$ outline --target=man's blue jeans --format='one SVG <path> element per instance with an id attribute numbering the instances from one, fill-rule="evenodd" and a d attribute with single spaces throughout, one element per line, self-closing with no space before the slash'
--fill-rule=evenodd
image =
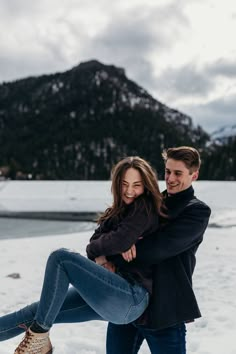
<path id="1" fill-rule="evenodd" d="M 59 249 L 51 254 L 48 258 L 40 301 L 32 304 L 16 312 L 4 316 L 0 318 L 0 341 L 10 338 L 19 334 L 35 320 L 45 329 L 49 329 L 55 323 L 74 323 L 95 320 L 100 320 L 111 321 L 117 324 L 126 324 L 133 321 L 140 316 L 148 305 L 149 295 L 146 289 L 139 285 L 130 283 L 119 275 L 111 272 L 77 253 L 66 249 Z M 74 285 L 69 289 L 69 284 Z"/>
<path id="2" fill-rule="evenodd" d="M 160 330 L 155 330 L 146 328 L 143 326 L 136 326 L 132 324 L 122 325 L 118 325 L 109 323 L 107 333 L 107 354 L 137 354 L 141 346 L 144 339 L 146 340 L 150 350 L 151 354 L 186 354 L 186 341 L 185 343 L 186 332 L 185 323 L 180 324 Z"/>

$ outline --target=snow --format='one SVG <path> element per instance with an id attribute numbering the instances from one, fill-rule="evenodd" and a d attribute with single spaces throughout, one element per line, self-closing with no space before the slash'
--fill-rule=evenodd
<path id="1" fill-rule="evenodd" d="M 194 276 L 194 288 L 203 317 L 187 325 L 187 346 L 189 354 L 236 354 L 235 334 L 236 322 L 236 305 L 235 301 L 236 279 L 236 265 L 235 261 L 236 247 L 235 237 L 236 233 L 236 182 L 209 182 L 201 181 L 195 183 L 194 187 L 199 198 L 207 202 L 212 207 L 212 216 L 210 222 L 211 227 L 206 230 L 204 241 L 197 254 L 197 265 Z M 74 248 L 83 254 L 92 231 L 82 230 L 82 232 L 40 237 L 15 239 L 6 239 L 0 240 L 0 272 L 1 286 L 0 291 L 1 315 L 19 308 L 38 299 L 40 292 L 46 260 L 51 251 L 60 247 Z M 55 350 L 55 354 L 105 354 L 106 323 L 97 321 L 80 324 L 55 325 L 51 331 L 51 337 Z M 0 354 L 13 353 L 22 336 L 19 336 L 0 343 Z M 94 181 L 87 193 L 98 198 L 98 186 Z M 146 354 L 150 353 L 147 345 L 143 344 L 139 354 Z M 20 279 L 7 278 L 10 273 L 20 273 Z M 87 205 L 94 209 L 92 198 L 88 195 Z M 14 206 L 14 187 L 12 194 L 9 187 L 8 196 L 12 200 Z M 108 190 L 100 202 L 104 203 L 106 194 L 109 200 L 110 195 Z M 72 186 L 66 186 L 72 191 L 76 191 L 72 181 Z M 103 192 L 110 186 L 108 182 Z M 54 201 L 56 207 L 57 202 L 56 197 Z M 49 195 L 53 196 L 53 189 Z"/>
<path id="2" fill-rule="evenodd" d="M 222 139 L 236 136 L 236 124 L 232 125 L 227 125 L 222 127 L 216 131 L 215 131 L 211 134 L 211 138 L 214 140 L 217 139 L 221 140 Z"/>
<path id="3" fill-rule="evenodd" d="M 110 187 L 110 181 L 26 181 L 2 181 L 0 184 L 0 212 L 10 211 L 14 212 L 21 211 L 28 212 L 26 211 L 37 212 L 41 211 L 68 212 L 78 211 L 95 212 L 105 210 L 110 202 L 111 198 Z"/>

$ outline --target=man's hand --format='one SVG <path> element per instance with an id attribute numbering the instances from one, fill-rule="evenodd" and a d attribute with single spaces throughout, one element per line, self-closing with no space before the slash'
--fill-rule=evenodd
<path id="1" fill-rule="evenodd" d="M 130 249 L 127 251 L 122 253 L 122 257 L 123 257 L 125 261 L 129 262 L 136 258 L 136 248 L 135 244 L 133 245 L 132 245 Z"/>
<path id="2" fill-rule="evenodd" d="M 105 256 L 100 256 L 96 258 L 95 259 L 96 264 L 97 264 L 103 267 L 112 272 L 115 272 L 116 268 L 115 270 L 115 265 L 111 262 L 108 261 Z"/>

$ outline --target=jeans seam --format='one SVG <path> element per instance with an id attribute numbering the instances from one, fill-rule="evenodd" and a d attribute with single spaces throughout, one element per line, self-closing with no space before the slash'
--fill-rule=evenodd
<path id="1" fill-rule="evenodd" d="M 44 328 L 45 327 L 47 327 L 47 328 L 44 329 L 48 329 L 48 328 L 47 324 L 46 323 L 49 316 L 51 310 L 53 306 L 55 297 L 56 297 L 56 291 L 58 287 L 58 281 L 60 270 L 60 265 L 59 265 L 56 276 L 55 287 L 55 289 L 53 293 L 53 296 L 51 304 L 45 316 L 43 323 L 39 323 L 37 322 L 38 324 Z"/>
<path id="2" fill-rule="evenodd" d="M 101 281 L 106 284 L 107 284 L 115 289 L 118 289 L 122 291 L 126 294 L 131 294 L 131 292 L 127 291 L 121 287 L 117 286 L 116 286 L 111 282 L 107 281 L 107 279 L 103 277 L 104 278 L 102 278 L 95 273 L 93 273 L 85 268 L 84 269 L 81 265 L 74 263 L 75 262 L 68 260 L 62 261 L 64 263 L 69 263 L 75 266 L 76 267 L 81 269 L 81 268 L 91 276 Z M 134 287 L 125 279 L 121 277 L 132 289 Z M 117 275 L 115 276 L 119 276 L 119 277 L 121 276 Z M 105 271 L 109 272 L 108 270 Z"/>
<path id="3" fill-rule="evenodd" d="M 138 341 L 139 337 L 139 333 L 137 329 L 137 332 L 135 336 L 133 345 L 132 349 L 132 353 L 130 354 L 137 354 L 138 353 L 137 350 L 138 349 L 140 348 L 137 348 Z"/>
<path id="4" fill-rule="evenodd" d="M 138 307 L 143 301 L 147 296 L 148 298 L 148 293 L 149 292 L 145 293 L 143 297 L 139 302 L 134 305 L 131 305 L 124 318 L 125 321 L 128 315 L 132 309 L 133 308 Z M 144 312 L 146 308 L 142 311 Z M 139 314 L 138 318 L 140 316 Z M 134 320 L 130 321 L 133 322 L 133 321 Z M 148 307 L 148 304 L 147 305 Z"/>
<path id="5" fill-rule="evenodd" d="M 9 331 L 20 327 L 18 326 L 24 324 L 28 323 L 32 323 L 33 319 L 32 320 L 22 321 L 18 323 L 18 322 L 12 327 L 1 328 L 0 333 L 5 333 L 3 332 Z"/>
<path id="6" fill-rule="evenodd" d="M 179 329 L 180 344 L 181 348 L 181 353 L 186 353 L 185 348 L 185 339 L 186 341 L 185 337 L 185 334 L 183 332 L 185 331 L 185 327 L 184 330 L 182 327 L 180 328 Z"/>

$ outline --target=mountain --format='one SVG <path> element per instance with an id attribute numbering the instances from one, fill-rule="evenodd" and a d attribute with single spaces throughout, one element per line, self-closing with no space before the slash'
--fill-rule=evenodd
<path id="1" fill-rule="evenodd" d="M 236 135 L 236 124 L 232 125 L 229 125 L 223 126 L 219 129 L 211 134 L 211 139 L 213 140 L 224 141 L 231 137 L 235 137 Z"/>
<path id="2" fill-rule="evenodd" d="M 204 160 L 204 164 L 201 172 L 203 173 L 205 179 L 214 180 L 236 180 L 236 125 L 231 126 L 227 125 L 222 127 L 218 130 L 211 134 L 210 138 L 211 138 L 206 147 L 205 151 Z"/>
<path id="3" fill-rule="evenodd" d="M 94 60 L 81 64 L 63 73 L 28 78 L 0 85 L 0 172 L 11 178 L 56 179 L 73 179 L 100 180 L 109 178 L 111 166 L 121 158 L 127 155 L 139 155 L 151 162 L 157 171 L 163 171 L 163 163 L 160 156 L 163 149 L 170 146 L 187 145 L 197 146 L 203 153 L 203 168 L 207 159 L 207 153 L 204 149 L 210 141 L 209 135 L 199 126 L 194 126 L 190 117 L 163 104 L 152 97 L 148 92 L 126 77 L 124 69 L 110 65 L 106 65 Z M 207 166 L 205 166 L 201 179 L 206 176 Z"/>

